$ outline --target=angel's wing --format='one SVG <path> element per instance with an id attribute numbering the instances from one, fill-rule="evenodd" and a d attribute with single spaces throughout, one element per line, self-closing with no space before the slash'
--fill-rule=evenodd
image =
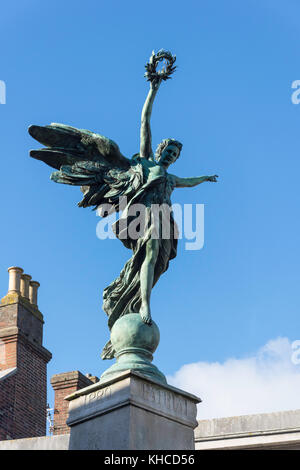
<path id="1" fill-rule="evenodd" d="M 124 169 L 128 169 L 131 161 L 122 155 L 117 144 L 113 141 L 99 134 L 94 133 L 87 130 L 77 129 L 73 127 L 61 124 L 53 123 L 48 126 L 30 126 L 28 131 L 31 136 L 39 142 L 46 146 L 46 148 L 31 151 L 30 156 L 36 159 L 44 161 L 48 165 L 58 170 L 62 165 L 75 163 L 83 160 L 101 162 L 108 165 Z"/>
<path id="2" fill-rule="evenodd" d="M 78 205 L 82 207 L 93 206 L 97 207 L 105 203 L 113 204 L 113 210 L 118 211 L 118 203 L 121 196 L 131 197 L 142 183 L 143 176 L 142 171 L 136 161 L 128 159 L 122 155 L 117 144 L 113 141 L 101 135 L 61 124 L 53 124 L 44 127 L 32 125 L 29 129 L 29 134 L 38 141 L 48 147 L 38 150 L 31 150 L 29 155 L 60 171 L 52 173 L 51 179 L 56 182 L 65 184 L 81 186 L 84 198 Z"/>

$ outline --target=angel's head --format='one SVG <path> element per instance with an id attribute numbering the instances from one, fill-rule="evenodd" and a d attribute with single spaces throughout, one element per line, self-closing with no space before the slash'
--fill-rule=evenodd
<path id="1" fill-rule="evenodd" d="M 170 165 L 176 161 L 180 155 L 181 150 L 182 148 L 182 144 L 178 141 L 174 139 L 168 138 L 169 139 L 164 139 L 158 146 L 156 150 L 155 157 L 158 162 L 164 166 L 168 167 Z"/>

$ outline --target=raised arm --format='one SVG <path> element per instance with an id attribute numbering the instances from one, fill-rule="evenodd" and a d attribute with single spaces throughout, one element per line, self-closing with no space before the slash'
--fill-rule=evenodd
<path id="1" fill-rule="evenodd" d="M 150 82 L 150 89 L 144 104 L 141 117 L 140 142 L 140 158 L 152 159 L 154 158 L 152 148 L 152 141 L 150 121 L 151 120 L 152 108 L 154 100 L 160 85 L 161 81 L 160 79 L 156 80 L 157 81 Z"/>
<path id="2" fill-rule="evenodd" d="M 213 182 L 217 182 L 218 175 L 207 176 L 193 177 L 182 178 L 174 175 L 175 183 L 175 187 L 192 187 L 200 184 L 206 181 Z"/>
<path id="3" fill-rule="evenodd" d="M 153 103 L 161 82 L 170 79 L 176 68 L 174 64 L 176 60 L 176 56 L 173 56 L 171 52 L 161 49 L 156 53 L 153 51 L 148 63 L 145 66 L 146 69 L 145 76 L 150 83 L 150 89 L 142 110 L 140 137 L 140 157 L 153 160 L 154 158 L 152 148 L 151 128 L 150 123 Z M 157 70 L 158 64 L 164 61 L 164 65 L 161 70 Z"/>

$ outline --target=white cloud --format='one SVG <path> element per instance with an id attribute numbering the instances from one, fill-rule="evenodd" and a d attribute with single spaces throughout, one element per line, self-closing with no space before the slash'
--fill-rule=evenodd
<path id="1" fill-rule="evenodd" d="M 208 419 L 218 417 L 224 417 L 296 409 L 300 409 L 300 364 L 295 363 L 292 359 L 295 350 L 288 338 L 279 338 L 271 340 L 254 355 L 250 357 L 238 359 L 229 359 L 222 363 L 199 362 L 185 365 L 172 376 L 167 377 L 168 383 L 198 396 L 204 401 L 198 407 L 198 419 Z"/>

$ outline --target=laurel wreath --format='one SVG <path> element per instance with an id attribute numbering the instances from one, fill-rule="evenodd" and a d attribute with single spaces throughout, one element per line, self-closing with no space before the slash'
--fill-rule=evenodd
<path id="1" fill-rule="evenodd" d="M 176 55 L 173 56 L 171 52 L 162 49 L 156 53 L 153 51 L 148 63 L 147 63 L 145 67 L 146 68 L 145 77 L 148 79 L 146 80 L 151 82 L 156 81 L 159 79 L 166 80 L 170 79 L 176 68 L 174 64 L 176 60 Z M 158 64 L 163 61 L 165 61 L 164 66 L 160 71 L 156 71 Z"/>

